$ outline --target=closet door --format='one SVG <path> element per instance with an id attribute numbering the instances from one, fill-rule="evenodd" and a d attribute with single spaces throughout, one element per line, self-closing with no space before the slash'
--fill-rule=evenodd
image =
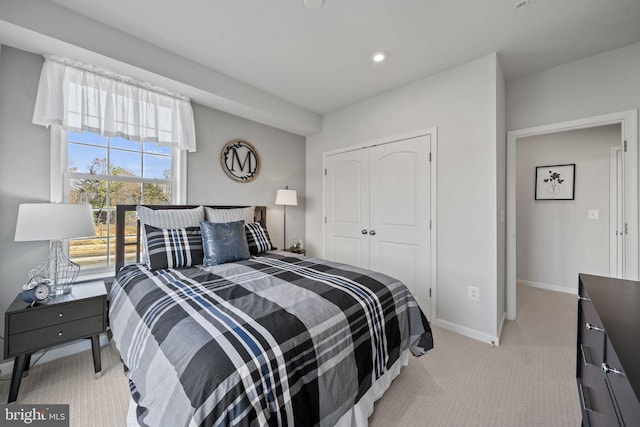
<path id="1" fill-rule="evenodd" d="M 370 151 L 370 269 L 395 277 L 404 283 L 416 298 L 424 312 L 430 314 L 430 232 L 429 228 L 430 216 L 430 136 L 426 135 L 396 142 L 372 147 Z"/>
<path id="2" fill-rule="evenodd" d="M 369 237 L 368 233 L 369 217 L 369 153 L 367 148 L 328 156 L 326 161 L 325 192 L 325 257 L 329 260 L 345 263 L 369 269 Z"/>

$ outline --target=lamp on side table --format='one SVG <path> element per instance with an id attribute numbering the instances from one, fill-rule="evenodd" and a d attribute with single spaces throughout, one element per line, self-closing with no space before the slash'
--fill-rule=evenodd
<path id="1" fill-rule="evenodd" d="M 30 276 L 43 276 L 51 280 L 52 296 L 70 292 L 71 287 L 78 275 L 80 266 L 69 259 L 63 250 L 62 239 L 92 236 L 96 234 L 92 211 L 90 204 L 60 203 L 31 203 L 19 205 L 15 237 L 14 241 L 36 241 L 51 240 L 49 258 L 31 271 Z"/>

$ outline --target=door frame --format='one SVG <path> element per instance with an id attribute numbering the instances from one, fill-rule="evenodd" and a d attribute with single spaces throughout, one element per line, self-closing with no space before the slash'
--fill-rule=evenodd
<path id="1" fill-rule="evenodd" d="M 590 117 L 511 131 L 507 132 L 507 239 L 506 246 L 507 252 L 506 266 L 507 320 L 516 320 L 516 180 L 517 140 L 524 137 L 617 124 L 621 124 L 621 134 L 622 140 L 627 141 L 627 151 L 624 157 L 625 207 L 624 220 L 628 225 L 628 237 L 625 242 L 626 253 L 625 278 L 631 280 L 638 280 L 638 267 L 639 263 L 638 254 L 639 243 L 638 198 L 638 110 L 634 109 L 625 111 Z"/>
<path id="2" fill-rule="evenodd" d="M 624 169 L 623 154 L 620 146 L 610 147 L 609 166 L 609 244 L 609 275 L 612 277 L 621 277 L 619 272 L 624 271 L 624 257 L 620 260 L 619 251 L 622 242 L 618 239 L 621 234 L 620 228 L 624 222 L 619 216 L 624 212 L 624 197 L 618 198 L 620 190 L 624 191 Z"/>
<path id="3" fill-rule="evenodd" d="M 322 153 L 322 171 L 326 170 L 327 157 L 333 155 L 355 150 L 396 142 L 403 140 L 429 135 L 431 144 L 430 154 L 430 214 L 431 218 L 430 237 L 430 285 L 431 289 L 429 321 L 434 324 L 437 317 L 437 126 L 425 129 L 413 131 L 356 144 L 328 151 Z M 326 193 L 326 182 L 323 171 L 322 188 L 322 237 L 321 250 L 322 256 L 324 259 L 326 244 L 325 240 L 326 232 L 326 228 L 325 217 L 327 216 L 325 195 Z"/>

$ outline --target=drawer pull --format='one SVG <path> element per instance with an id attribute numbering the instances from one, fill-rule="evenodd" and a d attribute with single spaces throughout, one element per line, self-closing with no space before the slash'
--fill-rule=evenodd
<path id="1" fill-rule="evenodd" d="M 580 346 L 582 354 L 584 365 L 596 366 L 598 366 L 593 363 L 593 360 L 590 349 L 589 347 L 582 345 Z"/>
<path id="2" fill-rule="evenodd" d="M 592 299 L 588 298 L 578 295 L 578 300 L 580 301 L 584 301 L 591 302 L 591 300 Z"/>
<path id="3" fill-rule="evenodd" d="M 593 330 L 601 332 L 605 332 L 605 329 L 600 327 L 595 326 L 587 322 L 586 325 L 586 329 L 589 330 Z"/>
<path id="4" fill-rule="evenodd" d="M 59 336 L 63 336 L 63 332 L 59 332 L 58 335 Z"/>
<path id="5" fill-rule="evenodd" d="M 580 398 L 582 406 L 586 411 L 595 412 L 592 408 L 591 401 L 588 390 L 588 388 L 583 386 L 581 383 L 579 388 L 580 394 Z"/>
<path id="6" fill-rule="evenodd" d="M 625 373 L 615 368 L 610 367 L 610 366 L 603 362 L 602 365 L 602 369 L 605 374 L 607 374 L 611 372 L 620 375 L 625 376 Z"/>
<path id="7" fill-rule="evenodd" d="M 63 313 L 59 313 L 59 317 L 63 317 Z"/>

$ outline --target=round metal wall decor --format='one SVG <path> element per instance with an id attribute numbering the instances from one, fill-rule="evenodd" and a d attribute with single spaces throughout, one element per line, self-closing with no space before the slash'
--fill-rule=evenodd
<path id="1" fill-rule="evenodd" d="M 260 169 L 260 156 L 254 146 L 248 142 L 240 139 L 234 139 L 226 144 L 222 150 L 220 159 L 222 167 L 227 176 L 233 180 L 239 182 L 250 182 L 256 178 Z"/>

